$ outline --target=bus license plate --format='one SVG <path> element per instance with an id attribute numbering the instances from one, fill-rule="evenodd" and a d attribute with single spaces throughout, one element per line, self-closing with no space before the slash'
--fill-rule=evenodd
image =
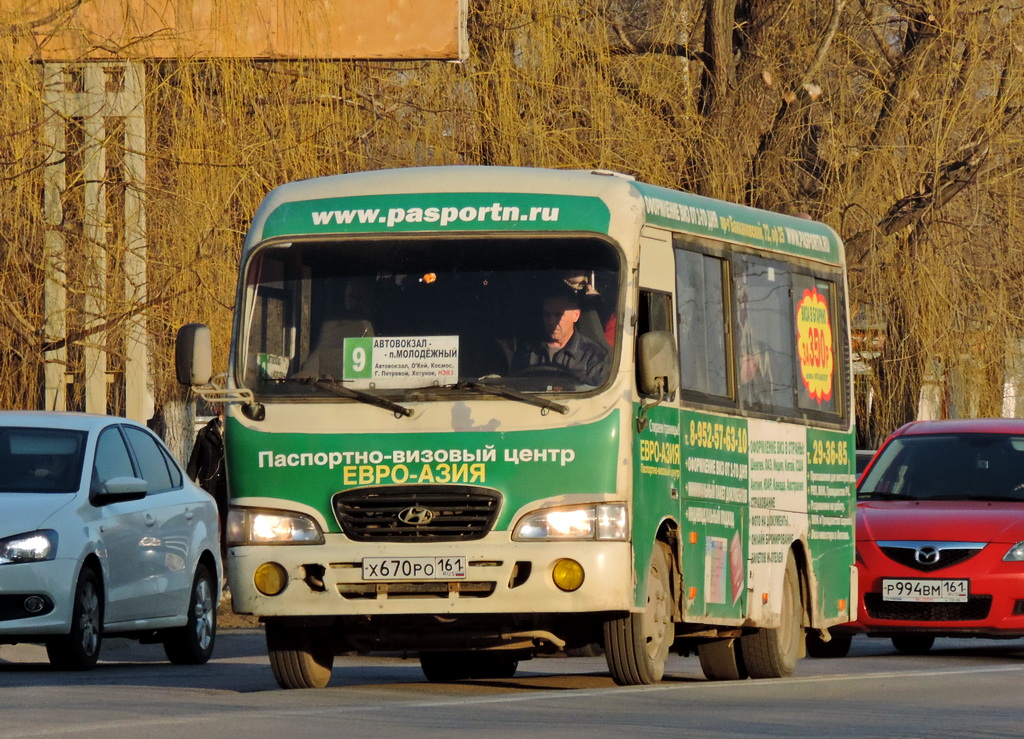
<path id="1" fill-rule="evenodd" d="M 362 580 L 380 581 L 385 580 L 451 580 L 464 579 L 466 575 L 467 561 L 465 556 L 443 556 L 431 557 L 383 557 L 363 558 L 362 563 Z"/>
<path id="2" fill-rule="evenodd" d="M 969 579 L 882 579 L 882 600 L 887 601 L 920 602 L 967 602 L 969 594 Z"/>

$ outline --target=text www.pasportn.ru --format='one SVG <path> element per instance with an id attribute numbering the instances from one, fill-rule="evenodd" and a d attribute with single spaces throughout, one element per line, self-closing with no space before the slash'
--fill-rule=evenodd
<path id="1" fill-rule="evenodd" d="M 404 223 L 435 223 L 441 227 L 461 224 L 489 222 L 557 222 L 559 217 L 559 208 L 534 206 L 524 210 L 517 206 L 504 206 L 497 202 L 488 206 L 391 208 L 384 213 L 381 209 L 352 209 L 312 212 L 312 222 L 316 226 L 363 224 L 381 224 L 389 228 Z"/>

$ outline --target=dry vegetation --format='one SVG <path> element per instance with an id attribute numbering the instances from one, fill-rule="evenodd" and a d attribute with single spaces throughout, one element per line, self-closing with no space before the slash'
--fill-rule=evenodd
<path id="1" fill-rule="evenodd" d="M 960 415 L 1000 414 L 1004 381 L 1019 365 L 1024 254 L 1019 204 L 1024 192 L 1024 0 L 470 0 L 471 59 L 464 63 L 184 61 L 146 63 L 147 173 L 145 190 L 150 268 L 146 306 L 130 306 L 113 297 L 99 318 L 114 324 L 139 307 L 148 311 L 158 400 L 176 396 L 168 348 L 175 328 L 194 319 L 211 324 L 217 346 L 227 349 L 237 259 L 246 222 L 267 190 L 284 180 L 375 168 L 458 163 L 616 169 L 659 184 L 787 212 L 805 212 L 832 225 L 848 242 L 856 320 L 885 339 L 873 364 L 871 413 L 862 412 L 860 444 L 870 444 L 915 413 L 921 386 L 938 370 Z M 44 234 L 42 172 L 52 148 L 42 134 L 45 117 L 39 64 L 13 56 L 0 44 L 0 178 L 4 190 L 0 221 L 0 407 L 39 406 L 41 365 L 47 360 L 42 301 Z M 64 277 L 72 295 L 89 293 L 86 270 L 72 264 Z M 109 259 L 117 262 L 116 244 L 108 244 Z M 77 229 L 67 216 L 61 229 Z"/>

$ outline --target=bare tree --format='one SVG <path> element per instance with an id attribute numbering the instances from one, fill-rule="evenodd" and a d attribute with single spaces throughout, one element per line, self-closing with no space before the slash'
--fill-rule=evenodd
<path id="1" fill-rule="evenodd" d="M 464 64 L 167 60 L 147 66 L 147 207 L 150 291 L 144 305 L 109 298 L 100 325 L 115 326 L 142 309 L 150 322 L 159 402 L 178 397 L 170 369 L 170 343 L 176 326 L 197 319 L 211 324 L 221 372 L 225 369 L 237 261 L 246 224 L 266 190 L 287 179 L 386 167 L 459 163 L 617 169 L 652 182 L 825 220 L 847 240 L 856 321 L 873 331 L 871 414 L 860 420 L 861 443 L 870 444 L 916 414 L 923 389 L 938 388 L 951 413 L 999 413 L 1004 379 L 1019 365 L 1024 245 L 1018 224 L 1023 186 L 1024 0 L 474 0 L 470 5 L 471 57 Z M 0 387 L 0 405 L 39 406 L 38 374 L 48 355 L 43 351 L 41 171 L 52 152 L 42 133 L 41 77 L 32 60 L 14 57 L 11 45 L 0 45 L 0 174 L 5 184 L 5 207 L 0 213 L 1 301 L 0 366 L 21 381 Z M 86 265 L 70 263 L 65 279 L 71 290 L 87 290 Z M 4 31 L 24 34 L 28 23 Z"/>

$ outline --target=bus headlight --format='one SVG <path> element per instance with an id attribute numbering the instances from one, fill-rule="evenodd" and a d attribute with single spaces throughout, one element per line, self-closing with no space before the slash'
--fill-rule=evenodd
<path id="1" fill-rule="evenodd" d="M 623 541 L 627 540 L 629 531 L 627 506 L 623 503 L 609 503 L 583 506 L 552 508 L 536 511 L 525 516 L 516 527 L 513 538 L 517 540 L 584 540 Z"/>
<path id="2" fill-rule="evenodd" d="M 232 546 L 243 545 L 282 544 L 322 544 L 325 538 L 317 522 L 304 514 L 244 508 L 232 508 L 229 512 L 227 524 L 227 543 Z"/>

